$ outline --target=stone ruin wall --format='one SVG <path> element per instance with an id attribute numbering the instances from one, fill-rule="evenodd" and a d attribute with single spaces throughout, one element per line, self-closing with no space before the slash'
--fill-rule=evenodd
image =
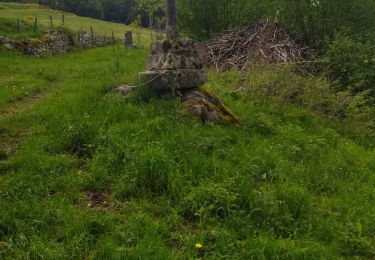
<path id="1" fill-rule="evenodd" d="M 80 32 L 78 32 L 78 42 L 82 48 L 92 48 L 105 46 L 111 44 L 113 44 L 113 38 L 111 37 L 97 35 L 93 35 L 93 36 L 89 33 L 84 31 Z"/>
<path id="2" fill-rule="evenodd" d="M 70 51 L 75 47 L 73 37 L 68 33 L 62 30 L 50 30 L 45 32 L 41 38 L 30 38 L 17 41 L 6 37 L 0 36 L 0 46 L 10 50 L 14 50 L 19 51 L 26 55 L 37 56 L 41 56 L 47 53 L 57 54 L 66 53 Z M 83 48 L 91 48 L 105 46 L 113 43 L 113 39 L 110 37 L 94 35 L 92 38 L 91 34 L 83 31 L 78 33 L 78 44 Z"/>

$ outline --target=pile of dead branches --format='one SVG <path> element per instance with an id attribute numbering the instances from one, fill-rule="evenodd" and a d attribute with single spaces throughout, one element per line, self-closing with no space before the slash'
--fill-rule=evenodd
<path id="1" fill-rule="evenodd" d="M 213 39 L 200 45 L 200 51 L 205 64 L 209 66 L 213 66 L 218 70 L 226 70 L 235 67 L 241 70 L 245 70 L 251 62 L 286 63 L 299 62 L 303 61 L 307 52 L 307 48 L 297 43 L 291 36 L 287 30 L 279 24 L 274 22 L 261 22 L 259 23 L 238 28 L 227 31 Z"/>

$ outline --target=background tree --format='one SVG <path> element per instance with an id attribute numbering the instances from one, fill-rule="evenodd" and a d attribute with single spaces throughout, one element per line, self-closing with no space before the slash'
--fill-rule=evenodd
<path id="1" fill-rule="evenodd" d="M 165 15 L 164 8 L 164 0 L 138 0 L 137 2 L 137 6 L 139 10 L 143 15 L 144 18 L 146 18 L 148 27 L 158 28 L 157 21 L 161 21 L 159 19 Z"/>

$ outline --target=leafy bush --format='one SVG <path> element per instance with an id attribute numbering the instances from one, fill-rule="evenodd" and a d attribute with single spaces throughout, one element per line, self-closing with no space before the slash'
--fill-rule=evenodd
<path id="1" fill-rule="evenodd" d="M 363 43 L 342 35 L 338 35 L 332 43 L 330 44 L 325 56 L 329 61 L 329 64 L 325 68 L 330 79 L 335 82 L 338 90 L 349 90 L 354 93 L 358 93 L 364 91 L 369 91 L 375 97 L 375 49 L 372 45 Z"/>

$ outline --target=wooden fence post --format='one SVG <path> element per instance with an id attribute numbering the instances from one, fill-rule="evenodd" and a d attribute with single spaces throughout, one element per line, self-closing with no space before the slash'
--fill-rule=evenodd
<path id="1" fill-rule="evenodd" d="M 36 16 L 34 20 L 34 25 L 33 30 L 34 32 L 37 31 L 38 19 Z"/>
<path id="2" fill-rule="evenodd" d="M 53 27 L 53 18 L 51 14 L 50 17 L 50 26 Z"/>
<path id="3" fill-rule="evenodd" d="M 115 38 L 113 30 L 112 32 L 112 40 L 114 46 L 115 44 Z"/>
<path id="4" fill-rule="evenodd" d="M 84 48 L 84 37 L 83 30 L 81 27 L 80 32 L 80 39 L 81 41 L 80 42 L 81 48 Z"/>
<path id="5" fill-rule="evenodd" d="M 77 34 L 78 38 L 77 39 L 79 43 L 81 50 L 82 48 L 82 32 L 81 31 L 83 30 L 78 30 Z"/>
<path id="6" fill-rule="evenodd" d="M 95 44 L 93 31 L 93 27 L 92 26 L 90 27 L 91 33 L 91 39 L 92 47 L 95 47 Z"/>
<path id="7" fill-rule="evenodd" d="M 19 18 L 17 18 L 17 26 L 18 32 L 21 32 L 21 27 Z"/>
<path id="8" fill-rule="evenodd" d="M 66 24 L 65 23 L 65 14 L 62 14 L 62 25 Z"/>

